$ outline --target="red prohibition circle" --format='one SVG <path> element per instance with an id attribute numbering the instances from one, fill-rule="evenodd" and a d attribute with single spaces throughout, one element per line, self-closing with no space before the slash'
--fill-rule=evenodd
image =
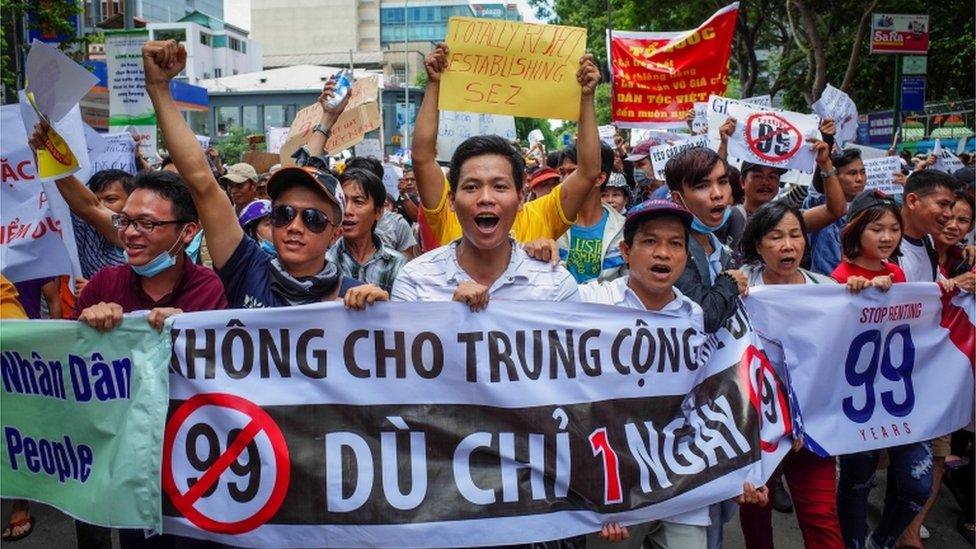
<path id="1" fill-rule="evenodd" d="M 239 534 L 248 532 L 262 525 L 270 519 L 283 503 L 290 481 L 290 458 L 285 439 L 278 426 L 268 414 L 253 402 L 235 395 L 219 393 L 196 394 L 180 406 L 166 424 L 164 436 L 162 472 L 163 487 L 178 511 L 194 525 L 209 532 L 227 534 Z M 220 521 L 207 516 L 194 508 L 195 501 L 207 490 L 260 432 L 264 432 L 270 440 L 276 466 L 276 473 L 272 492 L 267 502 L 254 514 L 240 521 L 230 522 Z M 175 483 L 172 466 L 172 452 L 176 435 L 181 426 L 194 411 L 206 405 L 228 408 L 245 414 L 252 419 L 235 440 L 193 487 L 185 493 L 181 493 Z"/>
<path id="2" fill-rule="evenodd" d="M 747 118 L 745 128 L 745 136 L 749 150 L 759 158 L 772 162 L 782 162 L 793 156 L 799 149 L 802 143 L 802 137 L 798 129 L 784 118 L 774 113 L 768 112 L 759 112 L 751 115 Z M 779 133 L 787 132 L 794 135 L 794 142 L 791 149 L 786 153 L 780 156 L 776 156 L 764 153 L 758 149 L 757 144 L 760 139 L 752 137 L 752 131 L 753 125 L 758 118 L 769 119 L 776 119 L 779 123 L 780 129 L 764 137 L 764 139 L 771 139 Z"/>
<path id="3" fill-rule="evenodd" d="M 760 445 L 763 451 L 769 453 L 775 451 L 777 447 L 775 443 L 763 439 L 761 426 L 764 422 L 759 394 L 753 384 L 753 380 L 750 370 L 750 366 L 753 358 L 759 360 L 758 374 L 764 375 L 768 372 L 773 379 L 777 402 L 783 418 L 783 434 L 790 434 L 792 426 L 787 396 L 782 383 L 771 363 L 764 353 L 753 345 L 749 345 L 740 361 L 740 378 L 748 388 L 750 402 L 758 414 L 760 425 Z"/>

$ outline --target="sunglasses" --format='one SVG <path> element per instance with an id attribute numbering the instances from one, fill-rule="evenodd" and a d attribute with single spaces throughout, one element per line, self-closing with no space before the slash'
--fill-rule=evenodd
<path id="1" fill-rule="evenodd" d="M 307 208 L 301 209 L 288 205 L 277 205 L 272 210 L 270 216 L 273 225 L 277 228 L 282 228 L 288 226 L 295 218 L 300 216 L 305 227 L 314 233 L 320 233 L 324 231 L 331 222 L 329 218 L 323 211 L 313 208 Z"/>

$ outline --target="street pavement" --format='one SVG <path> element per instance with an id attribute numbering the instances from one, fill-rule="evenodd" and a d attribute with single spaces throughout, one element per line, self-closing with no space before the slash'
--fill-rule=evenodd
<path id="1" fill-rule="evenodd" d="M 19 542 L 3 545 L 12 549 L 72 549 L 77 547 L 73 522 L 71 518 L 46 505 L 34 504 L 31 509 L 36 518 L 35 531 L 31 536 Z M 951 494 L 944 491 L 929 516 L 926 525 L 932 536 L 925 543 L 925 547 L 932 549 L 966 549 L 972 547 L 956 532 L 956 522 L 960 510 Z M 784 549 L 803 548 L 802 538 L 794 514 L 785 514 L 773 511 L 773 526 L 777 547 Z M 745 547 L 737 516 L 724 527 L 725 549 L 741 549 Z M 878 472 L 878 486 L 872 491 L 869 510 L 869 523 L 873 524 L 878 520 L 884 491 L 884 472 Z M 2 506 L 3 518 L 9 517 L 9 501 L 4 501 Z M 114 547 L 118 548 L 117 536 L 113 536 Z"/>

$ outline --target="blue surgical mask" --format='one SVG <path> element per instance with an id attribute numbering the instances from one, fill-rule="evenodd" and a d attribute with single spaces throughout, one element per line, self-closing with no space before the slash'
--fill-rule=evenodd
<path id="1" fill-rule="evenodd" d="M 261 249 L 273 257 L 277 257 L 277 253 L 276 249 L 271 241 L 262 239 L 259 245 Z"/>
<path id="2" fill-rule="evenodd" d="M 176 257 L 171 253 L 173 249 L 178 247 L 183 234 L 182 228 L 176 241 L 170 249 L 162 252 L 146 264 L 139 266 L 131 265 L 132 268 L 138 275 L 150 278 L 157 275 L 176 264 Z M 128 255 L 124 250 L 123 255 L 127 263 L 128 261 Z"/>
<path id="3" fill-rule="evenodd" d="M 633 176 L 635 183 L 637 187 L 646 187 L 650 185 L 650 180 L 646 174 L 642 169 L 635 168 L 633 171 Z"/>
<path id="4" fill-rule="evenodd" d="M 716 226 L 712 227 L 707 225 L 696 216 L 693 213 L 693 219 L 691 225 L 692 230 L 698 233 L 705 234 L 713 233 L 721 229 L 728 221 L 731 215 L 732 210 L 730 206 L 726 206 L 724 210 L 723 217 L 720 223 Z M 687 206 L 684 202 L 683 196 L 681 199 L 682 205 Z"/>
<path id="5" fill-rule="evenodd" d="M 716 227 L 711 227 L 703 223 L 697 216 L 693 216 L 691 227 L 694 231 L 702 234 L 709 233 L 713 233 L 724 227 L 731 215 L 731 207 L 726 206 L 722 220 Z"/>

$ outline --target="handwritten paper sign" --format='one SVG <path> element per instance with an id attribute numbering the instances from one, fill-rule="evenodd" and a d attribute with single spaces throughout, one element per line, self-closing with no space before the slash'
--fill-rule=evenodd
<path id="1" fill-rule="evenodd" d="M 34 40 L 27 57 L 25 71 L 27 79 L 27 86 L 20 95 L 22 106 L 21 110 L 24 126 L 32 131 L 39 121 L 47 122 L 50 126 L 45 135 L 44 146 L 36 151 L 39 176 L 41 180 L 51 180 L 77 172 L 82 166 L 78 155 L 84 155 L 85 149 L 74 150 L 58 130 L 59 123 L 63 121 L 71 110 L 77 106 L 81 98 L 97 83 L 98 79 L 86 69 L 69 58 L 54 46 Z"/>
<path id="2" fill-rule="evenodd" d="M 771 95 L 764 95 L 741 99 L 731 99 L 716 95 L 711 95 L 706 103 L 706 119 L 705 128 L 710 140 L 709 147 L 716 151 L 720 144 L 720 139 L 719 130 L 729 116 L 727 111 L 729 102 L 737 102 L 763 108 L 766 110 L 778 110 L 771 108 Z"/>
<path id="3" fill-rule="evenodd" d="M 450 111 L 441 110 L 439 114 L 439 119 L 437 143 L 437 159 L 443 161 L 450 161 L 455 149 L 464 141 L 470 137 L 481 135 L 498 135 L 511 142 L 517 138 L 514 116 L 510 116 Z"/>
<path id="4" fill-rule="evenodd" d="M 891 195 L 903 193 L 903 187 L 894 182 L 893 173 L 901 171 L 901 163 L 899 157 L 895 156 L 886 156 L 862 161 L 866 172 L 865 190 L 878 190 Z"/>
<path id="5" fill-rule="evenodd" d="M 655 173 L 655 178 L 661 181 L 665 180 L 664 172 L 667 161 L 682 151 L 693 148 L 704 148 L 708 146 L 708 137 L 703 135 L 670 144 L 658 145 L 649 149 L 649 154 Z"/>
<path id="6" fill-rule="evenodd" d="M 616 134 L 616 128 L 613 124 L 598 126 L 598 130 L 599 136 L 601 141 L 613 149 L 615 147 L 614 138 Z"/>
<path id="7" fill-rule="evenodd" d="M 383 157 L 381 144 L 379 138 L 364 138 L 361 142 L 354 147 L 355 156 L 360 157 L 372 157 L 381 160 Z"/>
<path id="8" fill-rule="evenodd" d="M 835 138 L 839 146 L 843 147 L 845 143 L 853 140 L 856 135 L 858 123 L 858 114 L 856 104 L 846 93 L 828 84 L 820 97 L 812 106 L 812 111 L 824 118 L 833 118 L 836 128 Z"/>
<path id="9" fill-rule="evenodd" d="M 586 45 L 587 31 L 582 28 L 463 17 L 450 17 L 446 41 L 451 53 L 448 68 L 442 77 L 439 100 L 440 107 L 447 110 L 520 116 L 548 119 L 578 120 L 581 91 L 575 76 Z"/>
<path id="10" fill-rule="evenodd" d="M 951 174 L 964 167 L 962 162 L 951 150 L 942 147 L 941 142 L 938 138 L 931 154 L 936 155 L 936 161 L 931 168 Z"/>
<path id="11" fill-rule="evenodd" d="M 358 79 L 353 83 L 349 102 L 331 129 L 332 134 L 324 148 L 329 154 L 334 155 L 362 140 L 365 133 L 379 128 L 380 122 L 379 108 L 377 104 L 378 80 L 375 76 Z M 281 167 L 294 166 L 295 162 L 292 156 L 299 148 L 307 143 L 315 124 L 319 123 L 324 112 L 322 106 L 316 102 L 298 112 L 291 126 L 286 139 L 279 148 Z M 321 151 L 312 151 L 312 155 L 321 155 Z"/>
<path id="12" fill-rule="evenodd" d="M 266 148 L 268 153 L 279 153 L 282 146 L 287 140 L 290 128 L 286 127 L 266 127 Z"/>
<path id="13" fill-rule="evenodd" d="M 117 169 L 132 174 L 136 174 L 135 153 L 135 141 L 128 132 L 120 132 L 100 135 L 102 145 L 96 150 L 90 151 L 91 169 L 92 173 L 108 169 Z"/>

